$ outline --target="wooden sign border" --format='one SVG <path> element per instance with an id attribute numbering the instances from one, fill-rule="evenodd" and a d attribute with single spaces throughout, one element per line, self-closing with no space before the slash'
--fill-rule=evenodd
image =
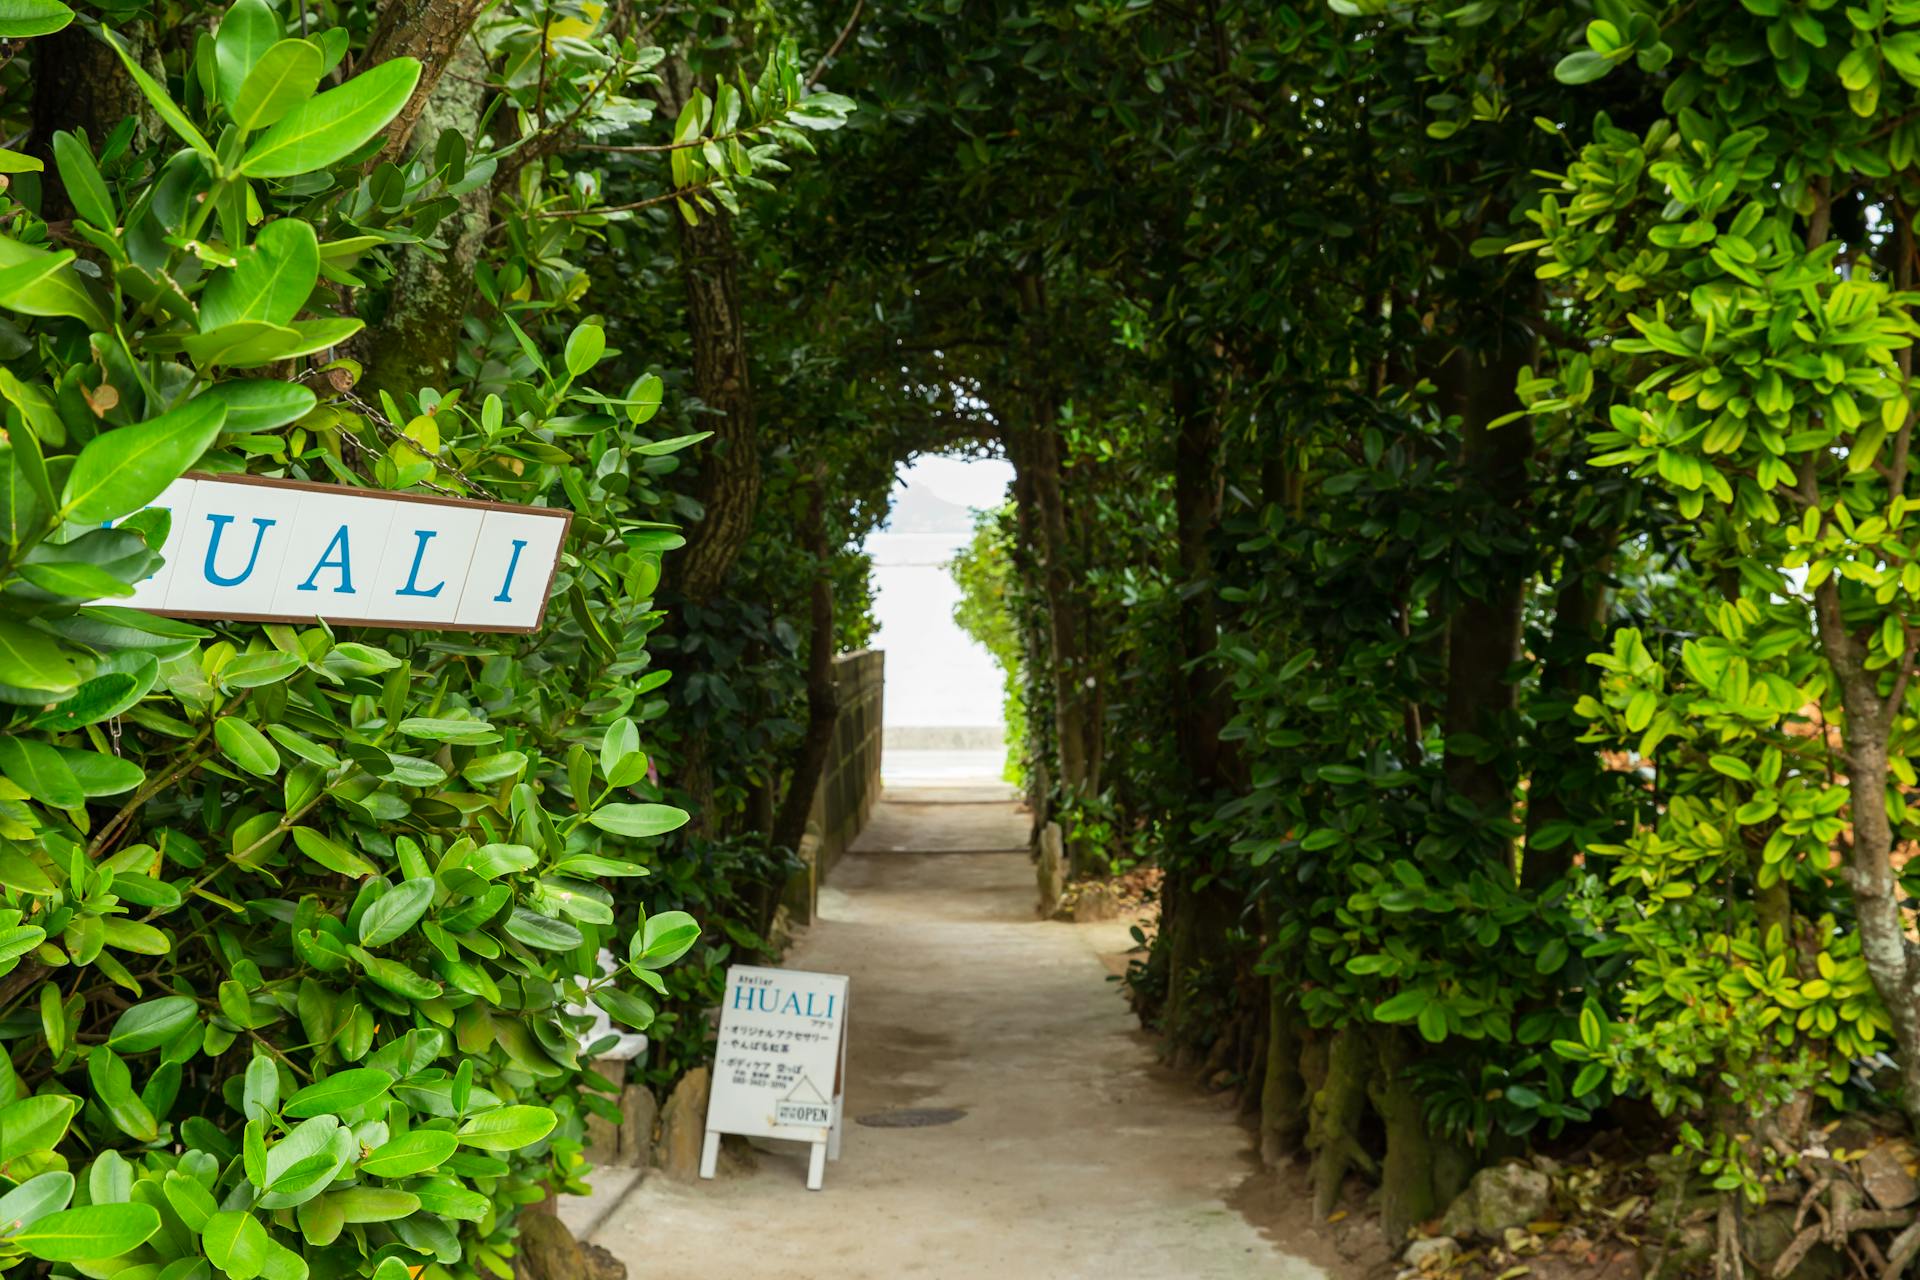
<path id="1" fill-rule="evenodd" d="M 575 513 L 568 508 L 546 507 L 358 487 L 240 473 L 229 474 L 189 471 L 181 479 L 251 485 L 260 487 L 297 490 L 343 496 L 377 498 L 437 507 L 453 506 L 564 519 L 563 527 L 548 573 L 548 592 L 543 595 L 539 614 L 532 626 L 522 627 L 497 624 L 434 624 L 422 627 L 416 620 L 356 619 L 325 620 L 328 626 L 338 629 L 362 627 L 464 633 L 535 634 L 543 627 L 555 577 Z M 324 620 L 319 614 L 309 619 L 277 614 L 237 613 L 160 607 L 140 610 L 158 616 L 233 622 L 311 625 Z"/>

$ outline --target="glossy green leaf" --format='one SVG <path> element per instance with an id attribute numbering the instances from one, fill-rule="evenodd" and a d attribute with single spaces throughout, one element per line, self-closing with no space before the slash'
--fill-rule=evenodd
<path id="1" fill-rule="evenodd" d="M 39 802 L 59 808 L 71 808 L 84 803 L 86 793 L 61 753 L 49 744 L 34 738 L 0 736 L 0 773 Z"/>
<path id="2" fill-rule="evenodd" d="M 213 43 L 215 84 L 220 102 L 231 108 L 252 71 L 269 50 L 281 41 L 283 23 L 266 0 L 235 0 L 220 18 Z"/>
<path id="3" fill-rule="evenodd" d="M 0 1162 L 10 1161 L 31 1153 L 52 1150 L 64 1137 L 78 1107 L 73 1098 L 57 1094 L 38 1094 L 0 1107 Z"/>
<path id="4" fill-rule="evenodd" d="M 57 748 L 62 759 L 77 781 L 84 795 L 89 798 L 116 796 L 132 790 L 145 780 L 145 771 L 135 761 L 105 753 L 71 748 Z"/>
<path id="5" fill-rule="evenodd" d="M 0 841 L 0 884 L 19 892 L 35 896 L 50 896 L 56 892 L 56 887 L 46 871 L 23 850 L 9 842 Z"/>
<path id="6" fill-rule="evenodd" d="M 133 585 L 114 575 L 93 565 L 82 562 L 26 562 L 17 568 L 21 578 L 51 595 L 82 601 L 133 595 Z"/>
<path id="7" fill-rule="evenodd" d="M 123 1257 L 147 1241 L 161 1228 L 160 1214 L 148 1204 L 129 1203 L 81 1206 L 47 1214 L 16 1235 L 13 1241 L 34 1257 L 51 1262 L 76 1262 Z"/>
<path id="8" fill-rule="evenodd" d="M 496 1108 L 473 1117 L 460 1126 L 456 1134 L 459 1144 L 494 1151 L 509 1151 L 527 1147 L 545 1137 L 554 1127 L 557 1118 L 549 1108 L 526 1105 L 511 1105 Z"/>
<path id="9" fill-rule="evenodd" d="M 601 359 L 606 347 L 605 331 L 598 325 L 587 323 L 576 327 L 568 337 L 564 350 L 564 360 L 570 375 L 577 378 L 592 369 Z"/>
<path id="10" fill-rule="evenodd" d="M 68 197 L 79 216 L 102 230 L 112 230 L 120 224 L 111 195 L 90 151 L 82 141 L 72 133 L 60 129 L 53 134 L 52 146 L 55 162 Z"/>
<path id="11" fill-rule="evenodd" d="M 188 996 L 158 996 L 127 1008 L 117 1017 L 109 1034 L 107 1044 L 122 1054 L 140 1053 L 171 1043 L 199 1022 L 198 1004 Z"/>
<path id="12" fill-rule="evenodd" d="M 76 1186 L 73 1175 L 64 1171 L 49 1171 L 28 1178 L 0 1197 L 0 1236 L 10 1236 L 70 1204 Z"/>
<path id="13" fill-rule="evenodd" d="M 77 318 L 98 331 L 111 328 L 111 320 L 91 290 L 83 282 L 73 266 L 77 256 L 71 251 L 51 252 L 29 247 L 0 235 L 0 306 L 31 316 Z"/>
<path id="14" fill-rule="evenodd" d="M 158 1135 L 155 1119 L 133 1087 L 131 1070 L 112 1049 L 103 1046 L 91 1050 L 87 1056 L 88 1077 L 95 1101 L 122 1132 L 140 1142 L 150 1142 Z"/>
<path id="15" fill-rule="evenodd" d="M 690 820 L 690 815 L 678 808 L 659 804 L 612 803 L 600 806 L 589 815 L 588 820 L 593 826 L 618 835 L 643 838 L 660 835 L 680 828 Z"/>
<path id="16" fill-rule="evenodd" d="M 637 1030 L 645 1031 L 651 1027 L 656 1017 L 656 1009 L 643 998 L 617 988 L 609 987 L 596 990 L 593 994 L 593 1001 L 622 1023 Z"/>
<path id="17" fill-rule="evenodd" d="M 307 40 L 282 40 L 268 50 L 253 68 L 233 101 L 230 115 L 243 129 L 253 130 L 271 125 L 314 92 L 324 68 L 324 58 L 318 46 Z"/>
<path id="18" fill-rule="evenodd" d="M 53 34 L 70 24 L 74 16 L 73 11 L 58 0 L 0 0 L 0 39 L 26 39 Z"/>
<path id="19" fill-rule="evenodd" d="M 111 671 L 86 681 L 69 697 L 36 716 L 32 723 L 34 728 L 54 732 L 65 732 L 117 716 L 139 702 L 152 688 L 158 676 L 158 664 L 149 654 L 124 655 L 125 670 Z"/>
<path id="20" fill-rule="evenodd" d="M 398 114 L 412 93 L 422 69 L 415 59 L 403 57 L 385 61 L 339 86 L 306 100 L 253 141 L 240 163 L 240 172 L 252 177 L 287 177 L 331 166 L 365 145 Z"/>
<path id="21" fill-rule="evenodd" d="M 225 757 L 241 769 L 261 777 L 272 777 L 278 773 L 281 763 L 278 752 L 266 736 L 250 723 L 236 716 L 224 716 L 214 723 L 214 737 Z"/>
<path id="22" fill-rule="evenodd" d="M 458 1140 L 452 1132 L 433 1130 L 417 1130 L 396 1137 L 376 1148 L 360 1160 L 358 1167 L 362 1174 L 387 1178 L 405 1178 L 436 1168 L 451 1158 L 458 1146 Z"/>
<path id="23" fill-rule="evenodd" d="M 648 917 L 632 943 L 631 962 L 638 967 L 651 970 L 663 968 L 678 960 L 698 941 L 701 931 L 699 924 L 690 914 L 680 911 L 670 911 Z"/>
<path id="24" fill-rule="evenodd" d="M 218 1205 L 209 1191 L 195 1178 L 174 1169 L 167 1172 L 162 1183 L 163 1193 L 169 1204 L 187 1227 L 197 1234 L 204 1232 L 218 1210 Z"/>
<path id="25" fill-rule="evenodd" d="M 44 632 L 21 623 L 0 619 L 0 683 L 26 689 L 43 691 L 50 695 L 62 695 L 78 689 L 80 681 L 72 662 L 58 642 Z"/>
<path id="26" fill-rule="evenodd" d="M 212 1216 L 202 1234 L 202 1245 L 208 1258 L 232 1280 L 251 1280 L 260 1274 L 270 1251 L 270 1238 L 258 1219 L 243 1211 L 221 1211 Z"/>
<path id="27" fill-rule="evenodd" d="M 319 831 L 308 827 L 294 827 L 291 834 L 301 852 L 327 870 L 356 879 L 360 879 L 377 874 L 377 869 L 363 857 Z"/>
<path id="28" fill-rule="evenodd" d="M 347 1223 L 385 1222 L 407 1217 L 419 1211 L 420 1205 L 418 1198 L 407 1192 L 391 1188 L 362 1186 L 331 1193 L 332 1208 Z"/>
<path id="29" fill-rule="evenodd" d="M 583 940 L 580 930 L 571 924 L 545 916 L 522 907 L 515 907 L 505 923 L 505 931 L 511 937 L 531 947 L 542 950 L 563 951 L 579 946 Z"/>
<path id="30" fill-rule="evenodd" d="M 391 1077 L 385 1072 L 376 1068 L 350 1068 L 335 1072 L 295 1093 L 282 1107 L 283 1114 L 297 1118 L 341 1113 L 366 1104 L 384 1095 L 391 1084 Z"/>
<path id="31" fill-rule="evenodd" d="M 252 433 L 269 431 L 296 421 L 313 410 L 317 402 L 315 392 L 303 385 L 262 378 L 230 380 L 216 384 L 204 393 L 204 397 L 218 401 L 226 407 L 225 430 L 238 433 Z"/>
<path id="32" fill-rule="evenodd" d="M 203 397 L 138 424 L 103 432 L 82 449 L 67 480 L 62 499 L 62 510 L 67 518 L 80 523 L 104 524 L 128 515 L 156 499 L 166 487 L 192 467 L 218 435 L 225 422 L 225 405 Z"/>
<path id="33" fill-rule="evenodd" d="M 370 948 L 386 945 L 412 929 L 432 903 L 435 885 L 430 877 L 405 881 L 384 893 L 365 911 L 360 920 L 358 936 L 362 946 Z"/>
<path id="34" fill-rule="evenodd" d="M 280 327 L 289 326 L 305 305 L 319 277 L 318 240 L 311 225 L 297 218 L 280 218 L 261 227 L 252 246 L 238 254 L 235 265 L 213 275 L 201 297 L 200 312 L 202 334 L 243 322 L 257 322 Z"/>
<path id="35" fill-rule="evenodd" d="M 469 743 L 497 742 L 499 735 L 486 721 L 415 717 L 403 720 L 399 726 L 400 732 L 408 736 L 440 742 Z"/>

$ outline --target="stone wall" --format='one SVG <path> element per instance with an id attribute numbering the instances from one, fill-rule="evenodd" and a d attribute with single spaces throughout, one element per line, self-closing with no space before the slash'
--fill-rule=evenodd
<path id="1" fill-rule="evenodd" d="M 799 852 L 806 865 L 789 883 L 782 899 L 792 923 L 812 923 L 819 884 L 864 828 L 880 793 L 885 670 L 883 650 L 865 650 L 840 656 L 834 661 L 839 711 L 828 759 L 815 795 L 808 834 Z"/>

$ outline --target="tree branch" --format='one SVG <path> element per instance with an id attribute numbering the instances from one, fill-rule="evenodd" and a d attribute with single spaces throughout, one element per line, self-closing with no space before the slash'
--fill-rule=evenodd
<path id="1" fill-rule="evenodd" d="M 819 60 L 806 79 L 810 88 L 818 85 L 822 74 L 828 65 L 839 52 L 854 29 L 864 7 L 864 0 L 856 0 L 853 10 L 832 44 Z"/>

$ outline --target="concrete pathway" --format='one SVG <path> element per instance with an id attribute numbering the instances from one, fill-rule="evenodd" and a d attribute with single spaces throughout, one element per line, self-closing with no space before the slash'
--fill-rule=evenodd
<path id="1" fill-rule="evenodd" d="M 780 1277 L 784 1280 L 1241 1280 L 1324 1280 L 1318 1268 L 1279 1251 L 1224 1202 L 1250 1170 L 1247 1136 L 1217 1104 L 1162 1073 L 1109 975 L 1107 961 L 1130 946 L 1125 924 L 1075 925 L 1034 920 L 1032 865 L 1024 847 L 1029 819 L 1010 801 L 976 786 L 943 803 L 939 792 L 893 793 L 821 896 L 820 919 L 789 955 L 788 966 L 851 975 L 849 1077 L 843 1153 L 817 1194 L 804 1190 L 804 1151 L 761 1150 L 754 1173 L 687 1185 L 650 1175 L 602 1216 L 592 1238 L 628 1264 L 630 1276 Z M 965 1113 L 952 1123 L 929 1127 L 874 1127 L 857 1122 L 907 1108 L 946 1108 Z"/>

